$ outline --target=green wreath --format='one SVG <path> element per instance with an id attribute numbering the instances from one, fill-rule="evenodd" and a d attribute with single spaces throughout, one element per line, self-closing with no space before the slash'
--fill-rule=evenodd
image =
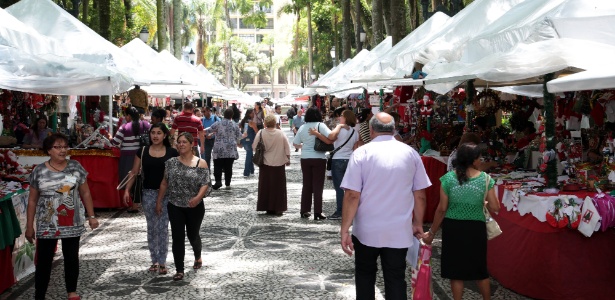
<path id="1" fill-rule="evenodd" d="M 485 89 L 477 95 L 473 102 L 474 111 L 476 116 L 483 116 L 494 115 L 500 108 L 500 103 L 501 101 L 499 95 L 494 91 L 489 89 Z M 483 105 L 480 104 L 483 103 Z"/>

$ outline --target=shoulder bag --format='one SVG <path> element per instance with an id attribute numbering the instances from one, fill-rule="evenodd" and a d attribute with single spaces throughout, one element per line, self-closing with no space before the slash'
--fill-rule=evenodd
<path id="1" fill-rule="evenodd" d="M 315 135 L 315 139 L 314 150 L 320 152 L 326 152 L 333 151 L 334 149 L 334 145 L 332 144 L 328 144 L 322 141 L 317 137 Z M 319 129 L 320 123 L 318 123 L 318 131 L 319 133 Z"/>
<path id="2" fill-rule="evenodd" d="M 326 170 L 331 170 L 332 166 L 332 158 L 336 152 L 337 152 L 347 144 L 352 137 L 354 135 L 355 131 L 353 128 L 351 134 L 348 138 L 341 146 L 330 152 L 328 157 L 327 159 Z"/>
<path id="3" fill-rule="evenodd" d="M 147 133 L 143 133 L 143 124 L 141 123 L 142 121 L 139 122 L 140 126 L 140 133 L 138 137 L 139 141 L 139 146 L 142 147 L 149 146 L 149 134 Z"/>
<path id="4" fill-rule="evenodd" d="M 133 203 L 141 203 L 142 198 L 143 182 L 143 173 L 142 169 L 143 167 L 144 151 L 146 147 L 143 147 L 142 150 L 141 154 L 140 167 L 135 179 L 135 181 L 130 191 L 130 195 L 132 199 Z"/>
<path id="5" fill-rule="evenodd" d="M 264 165 L 264 160 L 265 146 L 263 142 L 262 131 L 260 131 L 260 138 L 253 155 L 253 162 L 256 166 L 261 167 Z"/>
<path id="6" fill-rule="evenodd" d="M 486 206 L 487 205 L 485 202 L 487 197 L 489 184 L 490 182 L 491 177 L 487 174 L 486 175 L 486 187 L 485 194 L 483 202 L 485 203 L 483 207 L 483 211 L 485 216 L 486 224 L 487 235 L 487 239 L 490 240 L 502 234 L 502 230 L 500 229 L 499 225 L 491 216 Z"/>

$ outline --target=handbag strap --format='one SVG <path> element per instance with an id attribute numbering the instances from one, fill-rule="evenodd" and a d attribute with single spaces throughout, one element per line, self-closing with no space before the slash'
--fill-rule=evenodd
<path id="1" fill-rule="evenodd" d="M 335 149 L 331 152 L 330 151 L 330 156 L 333 157 L 333 155 L 346 145 L 352 137 L 354 135 L 355 131 L 352 127 L 352 131 L 351 134 L 345 142 L 340 146 Z"/>
<path id="2" fill-rule="evenodd" d="M 483 207 L 483 211 L 487 222 L 491 217 L 491 216 L 487 208 L 487 204 L 485 202 L 487 197 L 489 184 L 491 179 L 490 175 L 486 173 L 485 172 L 486 178 L 486 187 L 483 202 L 484 203 Z"/>
<path id="3" fill-rule="evenodd" d="M 144 155 L 144 151 L 146 147 L 145 145 L 142 149 L 141 155 L 140 166 L 139 173 L 137 174 L 141 174 L 142 172 L 143 163 Z"/>
<path id="4" fill-rule="evenodd" d="M 260 135 L 259 144 L 262 144 L 263 148 L 263 151 L 265 147 L 262 135 L 262 130 L 260 131 L 259 132 Z"/>

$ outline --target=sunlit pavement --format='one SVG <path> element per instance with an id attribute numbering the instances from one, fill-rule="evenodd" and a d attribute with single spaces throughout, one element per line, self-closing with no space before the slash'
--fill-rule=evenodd
<path id="1" fill-rule="evenodd" d="M 170 244 L 167 264 L 169 269 L 167 275 L 153 275 L 147 271 L 150 265 L 145 219 L 142 213 L 134 215 L 121 211 L 97 211 L 101 225 L 98 229 L 83 236 L 80 251 L 80 273 L 78 291 L 83 299 L 354 299 L 354 258 L 344 255 L 339 244 L 339 220 L 315 221 L 311 219 L 301 219 L 299 214 L 301 186 L 299 154 L 291 150 L 292 164 L 287 169 L 288 211 L 281 217 L 264 215 L 255 211 L 258 177 L 243 178 L 245 152 L 240 150 L 241 158 L 234 163 L 233 179 L 230 190 L 221 189 L 213 192 L 205 201 L 206 212 L 201 231 L 203 247 L 203 268 L 197 271 L 191 268 L 194 261 L 191 247 L 186 239 L 186 275 L 183 281 L 173 282 L 172 277 L 175 272 Z M 66 299 L 62 252 L 58 250 L 47 299 Z M 432 262 L 435 299 L 452 299 L 448 282 L 439 277 L 439 240 L 436 240 Z M 34 299 L 34 278 L 33 273 L 0 297 L 2 299 Z M 335 194 L 331 181 L 327 180 L 324 193 L 324 213 L 328 215 L 335 210 Z M 492 279 L 492 294 L 494 299 L 528 299 L 500 286 Z M 476 286 L 467 282 L 464 299 L 481 299 Z M 384 299 L 384 287 L 381 271 L 377 278 L 376 299 Z M 287 135 L 292 139 L 292 133 L 285 128 Z M 407 278 L 410 283 L 410 271 L 408 267 Z"/>

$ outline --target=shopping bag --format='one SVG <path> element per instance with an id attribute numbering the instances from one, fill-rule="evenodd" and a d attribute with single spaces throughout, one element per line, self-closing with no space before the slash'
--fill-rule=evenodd
<path id="1" fill-rule="evenodd" d="M 592 201 L 590 197 L 586 197 L 583 206 L 581 214 L 581 221 L 578 227 L 578 229 L 581 233 L 587 237 L 590 237 L 593 233 L 600 218 L 598 214 L 597 210 Z"/>
<path id="2" fill-rule="evenodd" d="M 432 245 L 427 245 L 421 242 L 417 263 L 417 267 L 412 272 L 411 282 L 412 290 L 412 300 L 432 300 L 433 296 L 432 282 L 430 261 L 432 253 Z"/>
<path id="3" fill-rule="evenodd" d="M 406 258 L 407 263 L 413 268 L 411 269 L 416 269 L 417 265 L 419 251 L 421 243 L 420 242 L 414 235 L 413 238 L 413 243 L 411 247 L 408 250 Z"/>

